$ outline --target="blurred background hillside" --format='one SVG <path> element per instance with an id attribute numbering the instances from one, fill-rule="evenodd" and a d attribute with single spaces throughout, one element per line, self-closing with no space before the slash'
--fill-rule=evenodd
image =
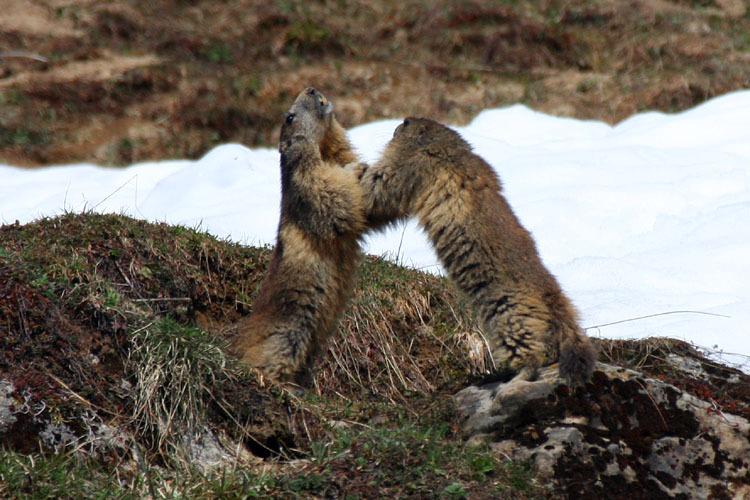
<path id="1" fill-rule="evenodd" d="M 340 121 L 347 127 L 383 118 L 424 115 L 455 125 L 468 123 L 480 110 L 520 103 L 546 113 L 615 123 L 643 110 L 681 111 L 728 91 L 750 88 L 750 5 L 746 0 L 709 0 L 589 1 L 567 0 L 367 1 L 141 0 L 1 0 L 0 5 L 0 163 L 23 166 L 85 162 L 118 165 L 154 159 L 199 157 L 218 143 L 237 142 L 250 146 L 275 147 L 280 117 L 300 88 L 314 84 L 334 101 Z"/>

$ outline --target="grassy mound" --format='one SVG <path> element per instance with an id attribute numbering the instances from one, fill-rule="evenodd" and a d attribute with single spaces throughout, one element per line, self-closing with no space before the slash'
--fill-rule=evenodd
<path id="1" fill-rule="evenodd" d="M 342 321 L 319 362 L 311 388 L 303 396 L 266 382 L 260 374 L 239 368 L 224 349 L 237 319 L 252 312 L 253 299 L 267 270 L 269 249 L 244 247 L 193 229 L 143 222 L 119 215 L 71 214 L 27 224 L 0 227 L 0 443 L 0 498 L 464 498 L 489 499 L 560 498 L 562 494 L 537 484 L 528 464 L 505 459 L 487 447 L 466 444 L 451 396 L 461 388 L 484 377 L 488 369 L 486 352 L 472 315 L 445 280 L 368 256 L 364 261 L 357 288 Z M 684 342 L 663 340 L 635 341 L 599 341 L 603 360 L 635 368 L 715 403 L 715 409 L 750 417 L 747 376 L 706 359 Z M 686 378 L 677 358 L 689 359 L 703 378 Z"/>
<path id="2" fill-rule="evenodd" d="M 484 499 L 533 490 L 523 465 L 498 462 L 488 451 L 462 444 L 449 396 L 480 370 L 483 353 L 474 322 L 444 280 L 373 258 L 365 259 L 357 291 L 336 335 L 319 364 L 312 389 L 301 398 L 277 386 L 267 386 L 261 375 L 238 368 L 224 350 L 235 320 L 251 312 L 253 298 L 265 273 L 270 251 L 222 241 L 196 230 L 144 222 L 118 215 L 70 215 L 0 228 L 0 374 L 14 420 L 0 425 L 0 439 L 6 444 L 0 458 L 1 496 L 80 496 L 81 488 L 104 495 L 141 497 L 266 495 L 305 498 L 309 495 L 373 498 L 384 494 L 462 498 L 474 490 Z"/>

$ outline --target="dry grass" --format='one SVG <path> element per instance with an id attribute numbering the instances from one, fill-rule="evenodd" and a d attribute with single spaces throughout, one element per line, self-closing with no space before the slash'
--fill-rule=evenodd
<path id="1" fill-rule="evenodd" d="M 332 338 L 327 350 L 328 355 L 315 378 L 316 393 L 327 396 L 364 397 L 402 401 L 410 395 L 428 395 L 466 381 L 470 375 L 482 369 L 470 356 L 472 340 L 477 338 L 477 326 L 469 310 L 459 306 L 461 302 L 445 279 L 406 269 L 380 259 L 368 258 L 363 268 L 361 282 L 356 291 L 350 308 L 341 322 L 338 335 Z"/>
<path id="2" fill-rule="evenodd" d="M 153 448 L 160 452 L 177 453 L 189 458 L 186 448 L 189 439 L 201 434 L 207 424 L 207 409 L 212 398 L 213 388 L 230 375 L 225 353 L 215 339 L 208 338 L 205 333 L 191 327 L 184 327 L 166 318 L 142 327 L 130 334 L 130 346 L 126 366 L 135 379 L 134 398 L 132 417 L 137 434 L 144 436 Z"/>

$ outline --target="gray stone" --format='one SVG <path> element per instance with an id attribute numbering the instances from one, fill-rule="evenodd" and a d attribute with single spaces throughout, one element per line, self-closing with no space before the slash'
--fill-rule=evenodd
<path id="1" fill-rule="evenodd" d="M 467 439 L 489 441 L 496 452 L 509 458 L 530 461 L 540 477 L 550 479 L 571 498 L 643 499 L 676 498 L 704 499 L 713 498 L 749 498 L 750 484 L 750 424 L 746 419 L 722 411 L 712 402 L 703 401 L 666 383 L 635 371 L 599 363 L 590 383 L 573 389 L 557 376 L 556 367 L 543 369 L 537 381 L 515 380 L 464 389 L 454 396 Z M 671 358 L 670 364 L 694 375 L 701 375 L 700 364 Z"/>
<path id="2" fill-rule="evenodd" d="M 12 409 L 16 404 L 10 396 L 15 390 L 12 383 L 6 380 L 0 380 L 0 432 L 5 432 L 17 420 Z"/>

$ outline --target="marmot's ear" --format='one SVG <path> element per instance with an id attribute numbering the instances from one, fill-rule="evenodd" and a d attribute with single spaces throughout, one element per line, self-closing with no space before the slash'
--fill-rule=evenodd
<path id="1" fill-rule="evenodd" d="M 306 90 L 307 93 L 317 99 L 318 110 L 321 116 L 331 115 L 333 111 L 333 107 L 332 103 L 313 87 L 308 87 Z"/>
<path id="2" fill-rule="evenodd" d="M 402 123 L 398 125 L 394 131 L 393 136 L 394 138 L 401 133 L 408 127 L 410 126 L 412 122 L 411 122 L 410 118 L 406 118 Z"/>

